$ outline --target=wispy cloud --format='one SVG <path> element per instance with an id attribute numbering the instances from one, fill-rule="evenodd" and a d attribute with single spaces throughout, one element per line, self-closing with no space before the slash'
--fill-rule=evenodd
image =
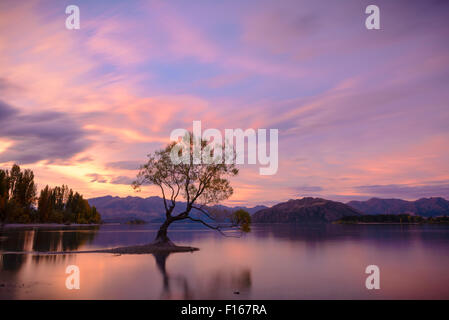
<path id="1" fill-rule="evenodd" d="M 417 185 L 409 184 L 374 185 L 358 186 L 354 188 L 361 193 L 374 196 L 381 197 L 396 197 L 406 199 L 418 199 L 424 197 L 444 197 L 449 198 L 449 180 L 447 181 L 443 181 L 426 184 Z"/>
<path id="2" fill-rule="evenodd" d="M 60 112 L 40 111 L 28 114 L 22 114 L 19 110 L 0 101 L 0 136 L 11 143 L 0 155 L 0 162 L 17 162 L 21 164 L 28 164 L 40 161 L 53 162 L 59 160 L 65 160 L 69 159 L 78 153 L 88 148 L 90 143 L 86 136 L 86 132 L 83 131 L 73 118 L 66 114 Z"/>
<path id="3" fill-rule="evenodd" d="M 106 184 L 106 183 L 122 185 L 126 185 L 130 186 L 135 180 L 136 179 L 132 177 L 122 176 L 113 177 L 109 176 L 105 176 L 100 174 L 93 173 L 86 174 L 86 176 L 90 178 L 90 182 L 92 183 L 96 182 L 97 183 L 101 183 Z"/>
<path id="4" fill-rule="evenodd" d="M 164 1 L 96 2 L 80 0 L 82 28 L 74 32 L 64 29 L 64 3 L 41 1 L 32 2 L 0 1 L 0 162 L 18 162 L 34 168 L 43 183 L 69 183 L 89 196 L 110 193 L 127 196 L 131 191 L 128 184 L 147 154 L 165 145 L 173 128 L 191 128 L 192 120 L 201 120 L 204 128 L 278 128 L 280 137 L 278 175 L 268 178 L 259 176 L 254 168 L 244 167 L 233 183 L 236 192 L 231 200 L 249 203 L 269 203 L 308 194 L 338 199 L 393 194 L 405 197 L 446 193 L 445 185 L 432 185 L 425 181 L 447 181 L 449 177 L 449 152 L 447 147 L 449 114 L 448 104 L 449 22 L 446 14 L 449 4 L 443 1 L 378 1 L 382 11 L 382 31 L 369 33 L 364 27 L 366 1 L 325 2 L 308 0 L 260 0 L 256 8 L 252 2 L 224 1 L 168 2 Z"/>

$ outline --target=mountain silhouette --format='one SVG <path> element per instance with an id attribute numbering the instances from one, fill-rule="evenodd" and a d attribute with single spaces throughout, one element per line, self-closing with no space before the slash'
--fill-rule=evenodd
<path id="1" fill-rule="evenodd" d="M 409 201 L 398 199 L 388 199 L 372 198 L 366 201 L 351 201 L 347 203 L 351 207 L 367 214 L 408 214 L 417 215 L 425 217 L 434 217 L 438 216 L 449 215 L 449 202 L 443 198 L 439 197 L 432 197 L 430 198 L 424 198 L 414 201 Z"/>
<path id="2" fill-rule="evenodd" d="M 351 201 L 345 204 L 340 202 L 318 198 L 307 197 L 300 199 L 294 199 L 268 207 L 260 205 L 253 207 L 244 207 L 240 206 L 232 207 L 221 205 L 210 206 L 210 209 L 222 212 L 232 212 L 242 208 L 252 214 L 252 222 L 257 223 L 270 222 L 274 223 L 287 222 L 328 222 L 338 220 L 345 216 L 368 214 L 409 214 L 430 217 L 449 215 L 449 202 L 442 197 L 424 198 L 414 201 L 409 201 L 398 199 L 385 199 L 375 198 L 365 201 Z M 123 197 L 104 196 L 87 200 L 91 206 L 95 206 L 101 214 L 103 220 L 107 222 L 125 222 L 136 218 L 149 222 L 163 222 L 165 211 L 162 197 L 155 196 L 146 198 L 138 197 Z M 178 201 L 173 214 L 181 213 L 185 206 L 185 202 Z M 192 211 L 193 215 L 204 217 L 197 211 Z"/>
<path id="3" fill-rule="evenodd" d="M 149 222 L 163 222 L 165 218 L 165 209 L 162 197 L 154 196 L 146 198 L 138 197 L 122 197 L 104 196 L 95 198 L 88 199 L 89 204 L 96 207 L 101 214 L 103 220 L 107 222 L 122 222 L 129 221 L 137 218 Z M 250 208 L 238 206 L 234 207 L 230 207 L 222 205 L 217 205 L 209 207 L 214 210 L 232 212 L 242 208 L 251 214 L 267 207 L 263 206 L 250 207 Z M 186 208 L 186 203 L 181 201 L 177 201 L 174 211 L 174 215 L 180 213 Z M 192 210 L 193 214 L 201 215 L 198 211 Z M 203 220 L 207 220 L 202 215 Z"/>
<path id="4" fill-rule="evenodd" d="M 319 198 L 306 197 L 301 199 L 290 200 L 286 202 L 280 203 L 270 208 L 263 209 L 255 213 L 252 217 L 252 221 L 256 223 L 290 223 L 329 222 L 334 221 L 346 216 L 362 215 L 361 212 L 343 203 Z"/>

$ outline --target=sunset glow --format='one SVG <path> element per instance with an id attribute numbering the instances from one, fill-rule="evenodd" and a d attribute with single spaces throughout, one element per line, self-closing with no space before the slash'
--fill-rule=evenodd
<path id="1" fill-rule="evenodd" d="M 449 197 L 449 92 L 447 88 L 449 51 L 447 14 L 436 5 L 423 11 L 424 1 L 397 8 L 402 1 L 391 1 L 383 3 L 382 30 L 370 33 L 364 26 L 364 10 L 368 1 L 348 1 L 343 8 L 338 2 L 320 3 L 313 1 L 259 1 L 257 6 L 251 1 L 235 5 L 238 1 L 77 1 L 81 14 L 81 30 L 67 30 L 64 25 L 66 1 L 45 1 L 27 2 L 2 0 L 0 6 L 0 167 L 8 169 L 14 162 L 35 172 L 38 188 L 66 184 L 84 194 L 86 198 L 108 195 L 119 196 L 145 196 L 158 195 L 157 189 L 147 187 L 138 194 L 129 186 L 148 154 L 168 143 L 171 131 L 177 128 L 190 129 L 194 120 L 200 120 L 205 128 L 274 128 L 279 130 L 279 170 L 275 176 L 259 176 L 258 166 L 244 165 L 232 182 L 235 192 L 226 204 L 239 205 L 272 204 L 293 198 L 317 196 L 344 201 L 369 198 L 373 196 L 409 199 L 432 196 Z M 422 12 L 420 17 L 413 16 L 416 10 Z"/>

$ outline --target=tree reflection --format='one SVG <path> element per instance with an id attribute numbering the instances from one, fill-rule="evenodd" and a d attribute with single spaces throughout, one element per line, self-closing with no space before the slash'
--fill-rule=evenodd
<path id="1" fill-rule="evenodd" d="M 15 229 L 0 229 L 0 270 L 17 271 L 24 265 L 30 256 L 33 263 L 38 263 L 43 260 L 53 262 L 57 262 L 66 258 L 66 255 L 31 255 L 28 253 L 35 252 L 44 253 L 59 252 L 76 251 L 82 246 L 93 241 L 98 231 L 98 226 L 83 227 L 56 229 L 49 229 L 39 228 L 19 230 Z"/>
<path id="2" fill-rule="evenodd" d="M 162 291 L 160 295 L 160 299 L 183 299 L 187 300 L 197 298 L 207 297 L 212 299 L 217 298 L 230 297 L 236 294 L 248 294 L 252 284 L 251 273 L 250 269 L 244 268 L 233 272 L 229 270 L 218 270 L 212 273 L 212 276 L 198 280 L 189 280 L 186 275 L 179 274 L 171 275 L 167 270 L 167 260 L 171 253 L 158 253 L 153 255 L 155 259 L 156 265 L 162 277 Z M 194 290 L 190 284 L 191 281 L 195 281 Z"/>
<path id="3" fill-rule="evenodd" d="M 186 277 L 182 275 L 173 276 L 171 277 L 167 271 L 166 265 L 167 259 L 170 253 L 157 253 L 153 255 L 155 259 L 157 267 L 162 276 L 163 284 L 162 288 L 161 299 L 170 299 L 174 297 L 172 290 L 172 286 L 178 287 L 181 289 L 181 293 L 182 299 L 191 299 L 192 295 L 190 290 L 188 281 Z"/>

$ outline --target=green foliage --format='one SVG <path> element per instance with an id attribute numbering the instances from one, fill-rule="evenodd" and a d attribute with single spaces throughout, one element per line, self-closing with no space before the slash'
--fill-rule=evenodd
<path id="1" fill-rule="evenodd" d="M 8 176 L 6 171 L 2 170 L 0 170 L 0 221 L 2 221 L 6 220 L 6 209 L 8 204 L 9 194 L 9 189 Z"/>
<path id="2" fill-rule="evenodd" d="M 250 214 L 246 211 L 242 209 L 239 209 L 233 213 L 231 217 L 231 221 L 234 225 L 238 225 L 239 226 L 241 231 L 247 233 L 251 231 L 250 224 L 251 226 L 251 218 Z"/>
<path id="3" fill-rule="evenodd" d="M 77 223 L 81 224 L 94 223 L 99 223 L 101 218 L 95 207 L 90 207 L 87 200 L 83 199 L 83 196 L 64 185 L 60 187 L 51 188 L 47 185 L 41 192 L 38 201 L 38 216 L 39 222 L 70 223 Z"/>
<path id="4" fill-rule="evenodd" d="M 147 222 L 141 219 L 135 218 L 130 220 L 129 221 L 125 223 L 131 225 L 142 225 L 147 223 Z"/>
<path id="5" fill-rule="evenodd" d="M 349 224 L 354 223 L 388 223 L 411 224 L 434 223 L 449 223 L 449 219 L 445 217 L 431 218 L 426 219 L 420 216 L 411 215 L 405 214 L 400 214 L 396 215 L 392 214 L 386 215 L 383 214 L 379 215 L 372 215 L 352 216 L 348 216 L 344 217 L 337 221 L 337 223 Z"/>
<path id="6" fill-rule="evenodd" d="M 0 221 L 11 223 L 28 223 L 37 222 L 46 223 L 50 222 L 57 223 L 99 223 L 101 218 L 95 207 L 90 207 L 87 201 L 79 193 L 75 193 L 66 186 L 51 188 L 48 186 L 41 190 L 39 198 L 36 197 L 37 193 L 34 181 L 34 173 L 29 169 L 22 171 L 18 165 L 13 165 L 10 171 L 0 169 Z"/>
<path id="7" fill-rule="evenodd" d="M 216 224 L 220 221 L 229 217 L 225 214 L 216 215 L 209 207 L 232 196 L 233 190 L 229 179 L 237 175 L 238 171 L 234 161 L 226 161 L 226 159 L 232 160 L 235 153 L 223 150 L 224 157 L 220 158 L 212 147 L 214 143 L 195 138 L 192 133 L 187 133 L 181 141 L 171 143 L 164 148 L 148 155 L 148 161 L 141 167 L 133 186 L 138 191 L 142 185 L 147 184 L 158 186 L 162 194 L 166 215 L 166 219 L 158 233 L 156 240 L 165 242 L 170 241 L 166 235 L 168 226 L 173 222 L 187 219 L 223 233 L 221 230 L 238 228 L 244 232 L 250 232 L 250 215 L 241 211 L 230 216 L 232 225 Z M 186 207 L 181 213 L 174 215 L 174 209 L 177 204 L 178 195 L 186 200 Z M 211 161 L 193 161 L 207 155 L 211 158 L 216 157 Z M 199 212 L 200 217 L 191 215 L 193 209 Z M 177 155 L 184 161 L 175 161 L 171 158 Z M 210 220 L 214 221 L 215 225 L 210 224 Z"/>
<path id="8" fill-rule="evenodd" d="M 14 222 L 25 223 L 32 222 L 35 217 L 35 210 L 34 205 L 36 198 L 36 187 L 34 181 L 34 173 L 29 169 L 22 171 L 19 166 L 15 164 L 10 171 L 0 169 L 0 220 L 6 222 Z"/>
<path id="9" fill-rule="evenodd" d="M 186 148 L 187 158 L 191 159 L 186 163 L 180 163 L 176 164 L 172 161 L 171 156 L 172 151 L 178 147 L 176 143 L 172 143 L 148 156 L 148 161 L 141 167 L 136 180 L 133 184 L 133 187 L 138 190 L 144 184 L 152 184 L 160 187 L 164 199 L 170 200 L 172 205 L 180 194 L 190 205 L 197 204 L 205 205 L 217 203 L 228 198 L 234 193 L 228 178 L 238 175 L 238 170 L 234 163 L 227 164 L 224 160 L 220 162 L 215 162 L 208 164 L 194 164 L 193 138 L 191 138 Z M 207 141 L 198 142 L 203 152 L 207 147 Z"/>
<path id="10" fill-rule="evenodd" d="M 449 217 L 445 216 L 441 216 L 443 217 L 431 217 L 427 218 L 426 222 L 432 224 L 449 224 Z"/>

